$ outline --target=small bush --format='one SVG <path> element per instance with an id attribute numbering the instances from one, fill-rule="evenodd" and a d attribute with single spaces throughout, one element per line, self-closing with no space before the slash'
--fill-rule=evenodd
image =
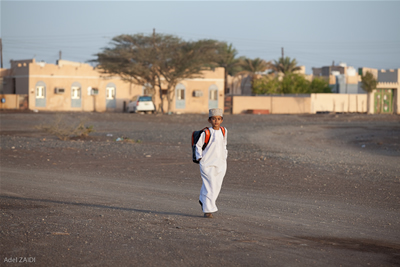
<path id="1" fill-rule="evenodd" d="M 65 141 L 75 137 L 87 137 L 90 133 L 94 132 L 93 126 L 85 126 L 85 122 L 83 118 L 77 123 L 69 123 L 65 116 L 61 115 L 57 115 L 54 121 L 50 124 L 44 124 L 34 127 L 37 129 L 42 130 L 56 136 L 61 140 Z"/>

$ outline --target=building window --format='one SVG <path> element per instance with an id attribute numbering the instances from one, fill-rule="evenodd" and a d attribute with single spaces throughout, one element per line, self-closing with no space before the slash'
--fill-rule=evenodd
<path id="1" fill-rule="evenodd" d="M 45 90 L 44 86 L 37 86 L 36 89 L 36 98 L 40 99 L 41 98 L 45 98 Z"/>
<path id="2" fill-rule="evenodd" d="M 71 98 L 74 99 L 80 99 L 81 97 L 81 88 L 79 87 L 72 87 L 71 94 Z"/>
<path id="3" fill-rule="evenodd" d="M 218 98 L 218 91 L 216 90 L 210 90 L 209 93 L 209 100 L 217 100 Z"/>
<path id="4" fill-rule="evenodd" d="M 185 89 L 177 89 L 177 100 L 185 100 Z"/>
<path id="5" fill-rule="evenodd" d="M 114 99 L 115 97 L 115 87 L 107 87 L 106 90 L 106 99 Z"/>

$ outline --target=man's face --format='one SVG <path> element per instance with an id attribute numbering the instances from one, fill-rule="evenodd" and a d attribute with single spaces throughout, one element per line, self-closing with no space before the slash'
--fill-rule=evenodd
<path id="1" fill-rule="evenodd" d="M 223 117 L 221 116 L 213 116 L 207 120 L 211 123 L 213 128 L 219 128 L 221 123 L 222 123 L 223 119 Z"/>

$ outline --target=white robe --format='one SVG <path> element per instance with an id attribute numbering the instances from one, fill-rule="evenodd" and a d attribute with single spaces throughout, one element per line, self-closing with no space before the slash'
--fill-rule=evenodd
<path id="1" fill-rule="evenodd" d="M 201 201 L 204 213 L 211 213 L 217 211 L 216 201 L 220 192 L 223 180 L 227 167 L 227 156 L 228 152 L 226 148 L 227 142 L 227 129 L 225 132 L 225 138 L 223 135 L 222 130 L 215 130 L 211 127 L 209 128 L 211 136 L 208 144 L 204 151 L 202 149 L 205 139 L 205 132 L 202 133 L 196 145 L 196 159 L 201 158 L 200 164 L 200 171 L 203 183 L 200 192 L 199 200 Z"/>

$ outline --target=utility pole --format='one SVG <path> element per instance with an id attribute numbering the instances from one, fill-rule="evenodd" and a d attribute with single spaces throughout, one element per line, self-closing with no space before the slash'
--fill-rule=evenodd
<path id="1" fill-rule="evenodd" d="M 0 54 L 1 68 L 3 68 L 3 53 L 2 44 L 2 40 L 0 37 Z"/>
<path id="2" fill-rule="evenodd" d="M 62 58 L 62 51 L 60 49 L 59 54 L 59 60 L 63 59 Z"/>
<path id="3" fill-rule="evenodd" d="M 284 57 L 284 47 L 281 48 L 282 60 Z"/>

